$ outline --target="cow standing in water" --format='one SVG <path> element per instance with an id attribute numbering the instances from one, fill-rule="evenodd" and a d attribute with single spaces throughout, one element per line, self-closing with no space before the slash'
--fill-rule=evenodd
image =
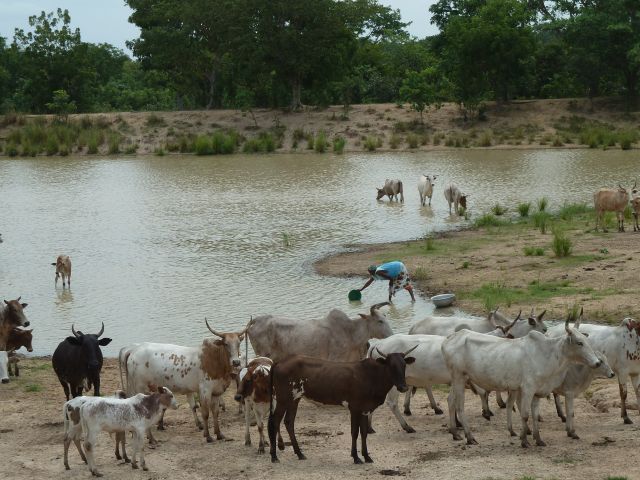
<path id="1" fill-rule="evenodd" d="M 445 189 L 444 194 L 445 198 L 448 203 L 450 216 L 452 212 L 451 209 L 452 203 L 454 206 L 454 210 L 457 215 L 461 214 L 460 213 L 460 206 L 466 210 L 467 206 L 466 202 L 468 195 L 462 193 L 458 187 L 453 184 L 451 184 Z"/>
<path id="2" fill-rule="evenodd" d="M 403 187 L 402 181 L 398 180 L 394 180 L 386 179 L 383 188 L 377 190 L 377 195 L 376 199 L 378 200 L 382 199 L 386 194 L 391 202 L 395 198 L 396 201 L 398 201 L 398 195 L 400 195 L 400 202 L 404 204 Z"/>
<path id="3" fill-rule="evenodd" d="M 71 272 L 71 261 L 69 256 L 65 255 L 58 255 L 56 262 L 51 264 L 56 267 L 55 285 L 57 286 L 58 279 L 62 276 L 63 285 L 63 289 L 65 285 L 65 280 L 68 287 L 70 288 Z"/>
<path id="4" fill-rule="evenodd" d="M 431 202 L 433 193 L 433 188 L 436 184 L 432 183 L 436 180 L 437 176 L 435 175 L 432 177 L 428 175 L 423 174 L 420 178 L 418 185 L 418 189 L 422 206 L 426 206 L 426 201 L 428 197 L 429 201 L 429 206 L 431 206 Z"/>

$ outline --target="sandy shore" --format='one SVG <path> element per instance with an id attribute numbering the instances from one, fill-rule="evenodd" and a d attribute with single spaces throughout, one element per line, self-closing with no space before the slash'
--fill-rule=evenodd
<path id="1" fill-rule="evenodd" d="M 319 407 L 302 400 L 296 423 L 297 436 L 308 460 L 299 462 L 289 447 L 280 454 L 281 464 L 272 465 L 268 455 L 257 454 L 257 430 L 252 428 L 253 446 L 245 446 L 243 417 L 238 415 L 231 388 L 225 395 L 227 410 L 222 415 L 221 427 L 228 441 L 208 444 L 196 429 L 184 397 L 179 397 L 180 408 L 166 416 L 167 430 L 156 434 L 161 444 L 156 450 L 147 450 L 148 472 L 136 471 L 116 460 L 113 454 L 114 441 L 102 433 L 97 450 L 97 463 L 106 478 L 159 479 L 306 479 L 381 478 L 392 475 L 408 478 L 444 478 L 503 479 L 541 478 L 568 479 L 605 479 L 609 476 L 640 478 L 634 452 L 640 447 L 640 417 L 633 412 L 634 425 L 623 425 L 618 409 L 613 406 L 617 392 L 615 383 L 602 380 L 593 384 L 587 392 L 590 402 L 583 397 L 576 401 L 576 427 L 581 440 L 568 439 L 550 401 L 542 400 L 542 435 L 549 447 L 535 447 L 525 450 L 506 431 L 505 414 L 490 401 L 496 415 L 489 423 L 480 416 L 480 404 L 477 398 L 467 397 L 467 411 L 479 446 L 468 447 L 461 442 L 454 442 L 446 430 L 446 417 L 434 415 L 423 392 L 418 392 L 413 402 L 414 415 L 407 420 L 418 431 L 414 434 L 405 434 L 385 404 L 374 415 L 374 425 L 378 433 L 369 437 L 369 449 L 375 464 L 358 466 L 351 462 L 348 412 L 341 408 Z M 50 358 L 22 360 L 21 378 L 0 387 L 0 448 L 3 454 L 0 470 L 1 477 L 16 480 L 83 478 L 92 478 L 75 450 L 70 450 L 71 471 L 65 471 L 62 460 L 63 429 L 61 412 L 64 396 L 50 365 Z M 119 385 L 116 359 L 106 359 L 102 376 L 103 392 L 110 395 Z M 446 386 L 435 391 L 438 402 L 446 410 Z"/>

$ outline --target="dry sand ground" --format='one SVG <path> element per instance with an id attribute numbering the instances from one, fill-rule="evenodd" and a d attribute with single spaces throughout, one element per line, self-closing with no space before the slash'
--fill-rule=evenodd
<path id="1" fill-rule="evenodd" d="M 420 479 L 429 478 L 520 479 L 524 477 L 568 479 L 605 479 L 609 476 L 622 476 L 632 479 L 640 478 L 640 465 L 636 456 L 640 445 L 640 417 L 633 412 L 634 425 L 623 425 L 618 409 L 612 405 L 618 390 L 614 383 L 601 380 L 591 386 L 588 395 L 597 408 L 583 398 L 577 399 L 576 427 L 581 439 L 573 440 L 566 437 L 564 426 L 556 417 L 551 401 L 542 400 L 542 434 L 548 446 L 522 449 L 516 439 L 511 439 L 506 431 L 504 410 L 494 409 L 496 416 L 490 423 L 479 416 L 480 404 L 476 398 L 467 397 L 467 413 L 480 446 L 468 447 L 451 439 L 445 428 L 446 419 L 425 408 L 427 395 L 419 391 L 413 402 L 414 415 L 408 419 L 418 432 L 414 434 L 405 433 L 384 404 L 374 416 L 374 424 L 378 433 L 369 437 L 369 448 L 375 464 L 362 466 L 354 465 L 350 457 L 349 419 L 345 409 L 321 407 L 303 401 L 298 412 L 297 431 L 301 446 L 309 460 L 298 461 L 289 446 L 280 456 L 281 464 L 272 465 L 267 454 L 259 455 L 256 450 L 257 432 L 252 428 L 253 447 L 244 446 L 244 418 L 238 415 L 231 388 L 224 397 L 228 409 L 222 416 L 222 430 L 229 441 L 208 444 L 196 429 L 184 397 L 179 398 L 182 407 L 166 416 L 167 431 L 157 433 L 161 445 L 155 450 L 146 449 L 149 472 L 136 471 L 114 459 L 112 439 L 102 433 L 97 450 L 98 466 L 107 478 L 156 479 L 303 479 L 384 478 L 389 475 Z M 50 359 L 23 359 L 20 379 L 0 387 L 0 478 L 16 480 L 79 478 L 92 478 L 75 450 L 70 450 L 70 471 L 65 471 L 62 461 L 63 428 L 61 414 L 64 395 L 50 366 Z M 103 394 L 110 394 L 119 384 L 116 359 L 107 359 L 103 371 Z M 446 411 L 446 388 L 435 392 L 438 401 Z"/>

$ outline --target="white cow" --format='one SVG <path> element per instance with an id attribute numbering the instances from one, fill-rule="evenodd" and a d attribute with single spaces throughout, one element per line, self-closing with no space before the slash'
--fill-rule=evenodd
<path id="1" fill-rule="evenodd" d="M 599 368 L 594 369 L 582 364 L 577 364 L 573 365 L 569 368 L 561 385 L 553 391 L 556 410 L 558 415 L 566 425 L 567 436 L 579 440 L 579 436 L 575 433 L 574 422 L 574 407 L 573 403 L 575 398 L 587 389 L 593 380 L 598 377 L 613 378 L 615 375 L 607 361 L 606 355 L 596 350 L 596 354 L 602 362 Z M 565 396 L 566 414 L 566 418 L 563 413 L 559 396 Z"/>
<path id="2" fill-rule="evenodd" d="M 621 416 L 626 424 L 633 423 L 628 416 L 626 403 L 627 395 L 627 384 L 630 379 L 637 400 L 640 405 L 640 321 L 630 318 L 626 318 L 617 326 L 612 326 L 589 324 L 580 324 L 580 331 L 589 335 L 589 343 L 597 350 L 603 352 L 606 356 L 609 364 L 618 378 L 621 403 Z M 561 326 L 557 325 L 549 329 L 549 335 L 555 337 L 561 335 Z"/>
<path id="3" fill-rule="evenodd" d="M 140 463 L 143 470 L 147 470 L 144 454 L 144 436 L 146 431 L 159 420 L 167 408 L 177 409 L 177 405 L 174 395 L 168 388 L 158 387 L 157 392 L 149 395 L 139 394 L 126 399 L 112 398 L 100 398 L 93 401 L 84 403 L 80 408 L 80 420 L 85 437 L 84 444 L 89 469 L 94 476 L 101 476 L 97 469 L 94 455 L 98 434 L 102 431 L 117 433 L 124 432 L 133 432 L 133 452 L 131 462 L 132 468 L 138 469 L 137 457 L 140 453 Z"/>
<path id="4" fill-rule="evenodd" d="M 246 329 L 238 333 L 220 333 L 213 330 L 205 320 L 208 329 L 221 339 L 208 338 L 203 340 L 202 345 L 197 347 L 189 347 L 170 344 L 143 343 L 132 349 L 126 356 L 127 394 L 132 394 L 146 391 L 148 383 L 159 384 L 161 380 L 164 385 L 178 393 L 186 394 L 197 426 L 201 428 L 197 416 L 194 394 L 198 392 L 202 410 L 204 433 L 207 442 L 214 441 L 209 433 L 208 421 L 210 410 L 213 414 L 214 431 L 218 439 L 223 439 L 224 435 L 220 431 L 218 419 L 220 397 L 227 389 L 240 366 L 239 353 L 240 343 L 244 336 Z"/>
<path id="5" fill-rule="evenodd" d="M 432 183 L 436 180 L 437 176 L 435 175 L 432 177 L 428 175 L 423 174 L 420 178 L 418 184 L 418 189 L 422 206 L 426 206 L 426 199 L 429 198 L 429 206 L 431 206 L 431 202 L 433 193 L 433 188 L 436 184 Z"/>
<path id="6" fill-rule="evenodd" d="M 8 369 L 9 360 L 7 351 L 2 350 L 4 351 L 0 351 L 0 380 L 2 384 L 10 382 L 9 375 L 9 367 Z"/>
<path id="7" fill-rule="evenodd" d="M 382 199 L 386 194 L 391 202 L 395 198 L 396 201 L 398 201 L 398 195 L 400 195 L 400 202 L 404 204 L 403 185 L 402 181 L 395 179 L 386 179 L 383 188 L 380 189 L 376 188 L 377 192 L 377 200 Z"/>
<path id="8" fill-rule="evenodd" d="M 451 183 L 444 191 L 444 195 L 449 205 L 449 210 L 450 216 L 452 212 L 451 209 L 452 203 L 454 206 L 455 213 L 459 215 L 460 210 L 459 209 L 460 206 L 466 209 L 467 207 L 466 200 L 467 202 L 468 195 L 461 192 L 457 186 Z"/>
<path id="9" fill-rule="evenodd" d="M 527 437 L 529 414 L 533 416 L 533 434 L 537 445 L 544 446 L 539 430 L 539 398 L 548 395 L 562 383 L 567 370 L 572 363 L 583 363 L 595 368 L 600 366 L 602 362 L 597 356 L 584 335 L 576 329 L 569 328 L 569 317 L 565 323 L 565 336 L 552 339 L 534 330 L 524 338 L 510 340 L 481 334 L 467 330 L 462 330 L 448 337 L 442 344 L 442 353 L 452 378 L 452 386 L 448 399 L 450 420 L 449 429 L 455 440 L 461 440 L 456 428 L 456 414 L 463 427 L 468 444 L 477 444 L 472 434 L 464 412 L 465 385 L 469 382 L 486 390 L 508 391 L 511 396 L 519 395 L 519 407 L 522 423 L 520 438 L 522 447 L 529 447 Z M 507 409 L 508 422 L 512 414 L 508 404 Z"/>

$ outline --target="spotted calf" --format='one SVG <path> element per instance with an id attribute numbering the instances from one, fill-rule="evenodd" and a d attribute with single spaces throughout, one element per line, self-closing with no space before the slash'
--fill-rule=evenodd
<path id="1" fill-rule="evenodd" d="M 242 369 L 239 375 L 240 380 L 237 393 L 235 399 L 244 404 L 245 420 L 245 445 L 251 445 L 250 431 L 251 417 L 252 413 L 257 424 L 260 438 L 258 450 L 259 453 L 264 453 L 265 441 L 263 431 L 263 422 L 269 411 L 270 395 L 270 374 L 273 364 L 272 360 L 266 357 L 257 357 L 250 362 L 247 367 Z"/>

